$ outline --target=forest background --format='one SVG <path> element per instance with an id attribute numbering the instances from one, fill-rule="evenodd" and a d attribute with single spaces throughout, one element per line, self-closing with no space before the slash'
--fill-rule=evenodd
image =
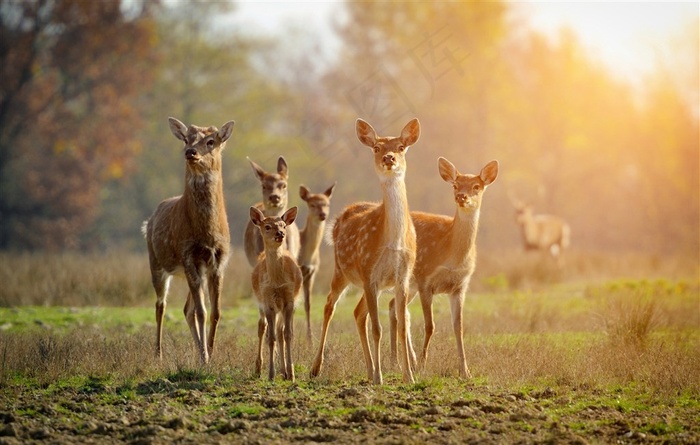
<path id="1" fill-rule="evenodd" d="M 228 119 L 237 121 L 224 155 L 224 184 L 233 244 L 240 247 L 249 206 L 260 199 L 260 190 L 246 156 L 271 171 L 282 154 L 290 167 L 290 204 L 302 207 L 301 225 L 306 213 L 297 188 L 303 183 L 317 193 L 337 181 L 332 204 L 333 215 L 351 201 L 381 199 L 367 154 L 354 135 L 354 120 L 361 116 L 383 135 L 396 135 L 410 118 L 419 117 L 423 134 L 408 156 L 407 188 L 411 209 L 453 214 L 452 191 L 437 175 L 437 156 L 447 157 L 463 172 L 475 173 L 492 158 L 500 161 L 501 173 L 483 201 L 478 247 L 492 252 L 520 247 L 511 197 L 532 203 L 538 213 L 557 213 L 572 226 L 572 248 L 582 251 L 625 252 L 682 255 L 700 262 L 700 169 L 698 81 L 698 16 L 690 17 L 674 39 L 661 44 L 657 66 L 639 85 L 631 85 L 587 52 L 574 33 L 565 29 L 554 39 L 529 29 L 514 19 L 509 2 L 346 2 L 332 24 L 341 45 L 330 58 L 322 49 L 323 37 L 296 26 L 281 39 L 251 36 L 226 20 L 237 13 L 235 2 L 193 2 L 42 0 L 0 0 L 0 251 L 146 252 L 140 226 L 162 199 L 182 193 L 184 168 L 181 146 L 167 128 L 168 115 L 189 124 L 221 126 Z"/>

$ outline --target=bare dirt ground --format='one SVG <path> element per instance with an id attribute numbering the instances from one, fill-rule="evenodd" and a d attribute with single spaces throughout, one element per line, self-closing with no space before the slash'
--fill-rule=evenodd
<path id="1" fill-rule="evenodd" d="M 374 386 L 359 381 L 349 384 L 309 381 L 294 384 L 278 381 L 271 383 L 256 379 L 222 378 L 196 371 L 183 371 L 166 378 L 116 385 L 97 379 L 89 379 L 80 383 L 46 387 L 6 386 L 0 396 L 0 444 L 39 443 L 108 443 L 119 442 L 137 444 L 183 443 L 573 443 L 700 443 L 700 414 L 695 403 L 675 407 L 651 396 L 644 401 L 637 395 L 630 399 L 624 387 L 610 394 L 595 388 L 561 386 L 512 392 L 477 383 L 465 383 L 445 378 L 409 385 L 398 383 L 398 374 L 389 376 L 388 385 Z"/>

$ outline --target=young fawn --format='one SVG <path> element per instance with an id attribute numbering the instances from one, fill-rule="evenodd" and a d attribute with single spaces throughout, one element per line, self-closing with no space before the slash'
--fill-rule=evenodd
<path id="1" fill-rule="evenodd" d="M 263 201 L 254 205 L 266 216 L 280 216 L 287 210 L 288 200 L 288 168 L 285 159 L 280 156 L 278 160 L 276 173 L 268 173 L 252 160 L 248 160 L 262 186 Z M 257 263 L 258 257 L 264 248 L 262 237 L 252 222 L 248 220 L 244 235 L 244 250 L 249 263 L 253 268 Z M 292 225 L 287 228 L 286 246 L 295 259 L 298 255 L 300 243 L 297 225 Z"/>
<path id="2" fill-rule="evenodd" d="M 300 186 L 300 197 L 307 203 L 308 214 L 304 228 L 300 232 L 300 249 L 298 257 L 298 263 L 301 269 L 303 277 L 304 305 L 307 328 L 307 341 L 311 345 L 311 333 L 310 312 L 311 296 L 315 279 L 320 263 L 320 246 L 323 238 L 326 221 L 329 215 L 330 201 L 335 183 L 322 193 L 312 194 L 308 188 L 303 185 Z"/>
<path id="3" fill-rule="evenodd" d="M 293 318 L 295 305 L 302 285 L 302 273 L 295 260 L 283 245 L 289 227 L 294 221 L 297 215 L 297 207 L 292 207 L 279 217 L 266 217 L 257 207 L 250 207 L 250 220 L 258 228 L 264 243 L 264 248 L 252 273 L 252 287 L 258 300 L 260 317 L 258 324 L 259 343 L 256 364 L 256 374 L 261 375 L 263 338 L 267 330 L 267 338 L 269 349 L 269 379 L 273 380 L 275 375 L 274 358 L 275 340 L 278 344 L 278 353 L 282 367 L 281 373 L 285 379 L 294 381 L 294 373 L 291 352 L 291 345 L 293 337 Z"/>
<path id="4" fill-rule="evenodd" d="M 311 369 L 311 377 L 319 375 L 323 362 L 325 345 L 329 324 L 334 314 L 336 303 L 351 283 L 362 287 L 363 293 L 354 313 L 367 368 L 368 378 L 376 384 L 382 384 L 380 345 L 382 330 L 378 315 L 378 298 L 382 290 L 394 287 L 398 318 L 398 331 L 404 363 L 403 372 L 404 381 L 413 383 L 413 373 L 409 363 L 406 322 L 406 310 L 408 286 L 416 255 L 416 236 L 409 213 L 405 185 L 406 160 L 405 155 L 409 147 L 419 139 L 420 127 L 417 119 L 411 120 L 403 129 L 399 137 L 379 137 L 370 124 L 358 118 L 356 122 L 356 133 L 359 140 L 365 145 L 371 148 L 374 154 L 374 167 L 382 189 L 383 199 L 381 203 L 362 202 L 348 206 L 334 221 L 332 233 L 335 263 L 331 286 L 324 309 L 324 318 L 319 348 Z M 371 353 L 367 335 L 367 314 L 371 319 L 374 348 Z"/>
<path id="5" fill-rule="evenodd" d="M 225 267 L 229 256 L 230 238 L 223 194 L 222 167 L 222 151 L 233 130 L 234 122 L 229 120 L 219 131 L 216 127 L 187 126 L 171 116 L 169 123 L 171 133 L 184 143 L 185 173 L 185 186 L 183 195 L 162 201 L 153 214 L 141 227 L 147 240 L 152 281 L 157 296 L 156 307 L 157 334 L 156 341 L 156 351 L 158 358 L 162 357 L 162 327 L 168 289 L 173 274 L 183 273 L 189 287 L 184 313 L 203 363 L 208 362 L 213 350 L 217 326 L 220 316 L 220 299 Z M 211 308 L 209 335 L 205 342 L 206 309 L 205 304 L 205 285 L 207 285 Z"/>
<path id="6" fill-rule="evenodd" d="M 555 261 L 561 267 L 561 255 L 564 249 L 568 247 L 570 240 L 570 227 L 564 220 L 558 217 L 550 215 L 535 215 L 533 212 L 533 207 L 515 200 L 511 196 L 511 200 L 516 210 L 516 222 L 520 226 L 525 250 L 536 250 L 547 252 Z"/>
<path id="7" fill-rule="evenodd" d="M 439 172 L 443 180 L 452 184 L 456 209 L 454 217 L 417 212 L 411 212 L 417 238 L 417 256 L 411 288 L 411 301 L 415 296 L 415 289 L 419 291 L 425 323 L 425 337 L 420 363 L 425 364 L 427 360 L 428 348 L 435 328 L 432 309 L 433 294 L 449 293 L 453 328 L 456 340 L 460 375 L 464 378 L 471 377 L 466 361 L 463 343 L 462 311 L 465 294 L 476 265 L 476 241 L 480 210 L 484 190 L 496 179 L 498 172 L 498 161 L 491 161 L 476 175 L 459 173 L 453 164 L 441 156 L 438 161 Z M 392 356 L 396 357 L 396 312 L 393 299 L 390 303 L 391 337 Z M 415 364 L 415 355 L 409 336 L 409 351 L 412 360 Z"/>

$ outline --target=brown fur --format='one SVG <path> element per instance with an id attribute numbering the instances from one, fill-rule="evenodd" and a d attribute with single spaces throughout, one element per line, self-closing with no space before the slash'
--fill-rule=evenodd
<path id="1" fill-rule="evenodd" d="M 263 201 L 255 204 L 257 209 L 262 211 L 265 216 L 280 216 L 287 210 L 288 202 L 288 168 L 285 159 L 280 156 L 278 160 L 276 173 L 267 172 L 252 160 L 248 160 L 257 178 L 261 184 Z M 265 248 L 259 231 L 249 219 L 244 234 L 244 250 L 249 263 L 253 268 L 257 263 L 258 257 Z M 298 227 L 294 224 L 287 228 L 286 247 L 296 259 L 300 244 Z"/>
<path id="2" fill-rule="evenodd" d="M 451 305 L 453 328 L 456 340 L 460 375 L 464 378 L 471 377 L 466 361 L 463 343 L 462 311 L 465 294 L 476 265 L 476 239 L 481 202 L 484 191 L 498 176 L 498 161 L 492 161 L 485 166 L 478 175 L 462 174 L 445 158 L 439 158 L 438 164 L 441 177 L 453 186 L 456 213 L 453 218 L 419 212 L 411 212 L 416 231 L 418 248 L 411 289 L 411 301 L 415 296 L 415 290 L 419 291 L 425 322 L 425 333 L 421 364 L 426 364 L 429 344 L 435 328 L 433 320 L 432 303 L 434 294 L 448 293 Z M 393 299 L 390 306 L 392 356 L 396 357 L 396 313 Z M 409 351 L 415 364 L 415 355 L 409 336 Z"/>
<path id="3" fill-rule="evenodd" d="M 404 179 L 406 168 L 405 154 L 409 146 L 418 140 L 421 131 L 417 118 L 407 123 L 399 137 L 378 137 L 372 126 L 359 118 L 356 123 L 356 132 L 359 140 L 373 150 L 375 171 L 380 180 L 383 196 L 382 203 L 359 203 L 348 206 L 335 221 L 333 228 L 335 267 L 330 290 L 324 310 L 324 319 L 319 349 L 311 369 L 311 376 L 317 376 L 321 371 L 328 328 L 338 300 L 351 283 L 363 288 L 363 295 L 356 308 L 354 313 L 367 368 L 368 379 L 377 384 L 382 384 L 380 342 L 382 333 L 378 315 L 378 298 L 382 290 L 394 287 L 396 294 L 396 303 L 398 310 L 398 335 L 404 360 L 403 377 L 405 382 L 413 382 L 413 374 L 409 361 L 407 338 L 406 310 L 408 286 L 416 255 L 416 236 L 409 213 Z M 367 334 L 367 318 L 369 314 L 375 348 L 371 352 Z"/>
<path id="4" fill-rule="evenodd" d="M 570 229 L 567 223 L 561 218 L 551 215 L 534 215 L 533 206 L 514 201 L 514 205 L 516 209 L 516 222 L 521 228 L 524 250 L 536 250 L 547 252 L 561 267 L 562 261 L 561 256 L 563 253 L 564 249 L 568 247 L 570 240 Z"/>
<path id="5" fill-rule="evenodd" d="M 259 343 L 256 364 L 256 373 L 260 376 L 262 365 L 262 351 L 263 337 L 267 331 L 269 351 L 269 379 L 273 380 L 275 375 L 274 360 L 274 347 L 277 340 L 283 378 L 290 380 L 295 380 L 291 352 L 291 345 L 293 338 L 293 317 L 295 305 L 302 285 L 302 273 L 295 260 L 283 245 L 289 226 L 296 220 L 297 208 L 293 207 L 285 212 L 281 217 L 266 217 L 258 208 L 250 207 L 251 222 L 258 228 L 265 246 L 252 273 L 252 287 L 258 300 L 260 316 L 258 326 Z"/>
<path id="6" fill-rule="evenodd" d="M 300 249 L 298 257 L 298 263 L 301 269 L 303 276 L 304 306 L 307 326 L 307 341 L 310 345 L 312 340 L 310 319 L 311 297 L 316 274 L 320 265 L 320 246 L 324 235 L 324 231 L 330 208 L 330 201 L 335 183 L 324 192 L 317 194 L 312 194 L 308 188 L 303 185 L 300 186 L 300 197 L 307 203 L 308 214 L 304 228 L 300 232 Z"/>
<path id="7" fill-rule="evenodd" d="M 178 120 L 171 117 L 168 122 L 174 136 L 184 142 L 185 168 L 185 187 L 183 195 L 164 200 L 145 223 L 143 229 L 147 240 L 152 282 L 157 295 L 156 310 L 157 333 L 156 342 L 156 355 L 162 358 L 162 325 L 170 279 L 175 274 L 184 274 L 189 287 L 184 313 L 203 363 L 208 362 L 213 350 L 217 326 L 220 316 L 220 298 L 225 266 L 229 256 L 230 238 L 223 194 L 221 153 L 232 132 L 234 121 L 229 121 L 219 130 L 215 127 L 186 126 Z M 211 322 L 207 342 L 204 335 L 206 320 L 205 296 L 207 283 L 211 309 Z"/>

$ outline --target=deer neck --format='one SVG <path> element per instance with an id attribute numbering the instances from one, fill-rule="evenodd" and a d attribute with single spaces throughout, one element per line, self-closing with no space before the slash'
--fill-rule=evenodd
<path id="1" fill-rule="evenodd" d="M 270 207 L 272 206 L 263 205 L 263 213 L 265 217 L 281 217 L 287 209 L 286 210 L 286 206 Z"/>
<path id="2" fill-rule="evenodd" d="M 383 211 L 383 230 L 385 245 L 388 248 L 394 250 L 401 250 L 407 248 L 407 234 L 411 231 L 412 225 L 409 212 L 405 184 L 403 177 L 399 178 L 389 178 L 382 182 L 383 199 L 381 208 Z"/>
<path id="3" fill-rule="evenodd" d="M 324 234 L 325 221 L 320 221 L 314 217 L 308 216 L 305 226 L 302 232 L 303 241 L 299 255 L 300 263 L 304 263 L 310 261 L 316 251 L 317 252 L 321 244 Z"/>
<path id="4" fill-rule="evenodd" d="M 220 210 L 223 208 L 223 188 L 220 171 L 210 171 L 200 174 L 191 172 L 188 168 L 185 177 L 185 191 L 182 198 L 189 217 L 195 221 L 200 221 L 208 225 L 212 223 L 226 218 L 225 212 Z"/>
<path id="5" fill-rule="evenodd" d="M 480 209 L 465 209 L 458 206 L 456 212 L 450 232 L 450 245 L 453 250 L 453 254 L 456 259 L 462 259 L 467 257 L 475 249 Z"/>
<path id="6" fill-rule="evenodd" d="M 284 268 L 282 259 L 284 255 L 283 243 L 278 246 L 265 246 L 265 267 L 269 282 L 276 285 L 280 285 L 284 283 Z"/>

